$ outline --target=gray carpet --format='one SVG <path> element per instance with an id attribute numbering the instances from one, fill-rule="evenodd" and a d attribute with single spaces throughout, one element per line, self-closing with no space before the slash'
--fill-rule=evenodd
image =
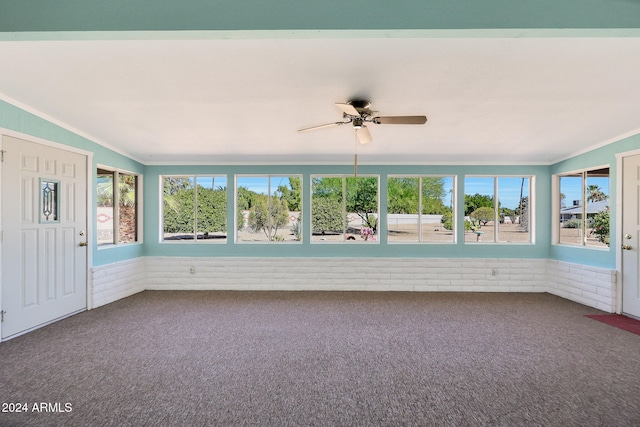
<path id="1" fill-rule="evenodd" d="M 0 403 L 28 403 L 29 413 L 0 413 L 0 426 L 531 426 L 640 426 L 640 337 L 585 317 L 599 311 L 546 294 L 419 293 L 147 291 L 90 312 L 86 312 L 0 344 Z M 58 412 L 34 412 L 32 406 L 42 401 Z"/>

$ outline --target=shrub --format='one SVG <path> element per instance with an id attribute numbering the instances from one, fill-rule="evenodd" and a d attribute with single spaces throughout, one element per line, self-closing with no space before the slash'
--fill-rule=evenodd
<path id="1" fill-rule="evenodd" d="M 197 217 L 198 225 L 198 232 L 222 232 L 226 231 L 226 189 L 207 189 L 199 187 L 197 195 L 198 199 Z M 192 188 L 177 192 L 164 200 L 164 231 L 168 233 L 183 233 L 190 234 L 194 233 L 194 189 Z"/>
<path id="2" fill-rule="evenodd" d="M 323 234 L 330 231 L 342 232 L 347 223 L 347 219 L 342 209 L 342 203 L 339 201 L 329 197 L 317 197 L 313 199 L 312 214 L 312 220 L 313 232 Z"/>
<path id="3" fill-rule="evenodd" d="M 441 218 L 441 222 L 446 230 L 453 230 L 453 220 L 451 215 L 449 214 L 443 214 Z"/>
<path id="4" fill-rule="evenodd" d="M 593 218 L 592 223 L 592 233 L 596 235 L 598 240 L 602 243 L 608 243 L 610 222 L 610 215 L 609 206 L 603 210 L 598 212 Z"/>
<path id="5" fill-rule="evenodd" d="M 284 226 L 288 223 L 289 213 L 287 203 L 284 199 L 280 199 L 276 197 L 271 197 L 268 201 L 266 197 L 257 199 L 254 204 L 249 213 L 248 222 L 249 227 L 254 231 L 258 231 L 262 230 L 270 241 L 276 240 L 276 234 L 279 228 Z"/>
<path id="6" fill-rule="evenodd" d="M 580 219 L 571 219 L 566 221 L 565 221 L 562 226 L 564 228 L 582 228 L 582 220 Z"/>
<path id="7" fill-rule="evenodd" d="M 302 215 L 300 212 L 300 216 L 298 218 L 293 224 L 291 228 L 292 233 L 296 236 L 296 240 L 301 241 L 302 239 L 303 228 L 302 225 Z"/>

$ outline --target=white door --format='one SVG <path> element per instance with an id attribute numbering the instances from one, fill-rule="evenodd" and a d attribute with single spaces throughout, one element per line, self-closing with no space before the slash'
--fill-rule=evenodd
<path id="1" fill-rule="evenodd" d="M 622 213 L 623 217 L 622 226 L 623 233 L 622 242 L 622 312 L 629 315 L 640 318 L 640 276 L 639 272 L 640 260 L 640 181 L 640 155 L 623 158 L 623 170 Z"/>
<path id="2" fill-rule="evenodd" d="M 85 309 L 87 288 L 87 248 L 86 244 L 87 216 L 86 202 L 87 192 L 87 156 L 10 137 L 4 136 L 2 140 L 4 160 L 2 164 L 2 315 L 2 338 L 9 337 Z"/>

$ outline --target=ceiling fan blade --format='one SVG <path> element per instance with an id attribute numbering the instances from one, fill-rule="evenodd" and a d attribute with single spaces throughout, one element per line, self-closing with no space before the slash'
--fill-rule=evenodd
<path id="1" fill-rule="evenodd" d="M 424 124 L 427 120 L 426 116 L 389 116 L 387 117 L 375 117 L 372 121 L 378 124 Z"/>
<path id="2" fill-rule="evenodd" d="M 347 103 L 336 103 L 335 105 L 346 114 L 348 115 L 355 116 L 360 116 L 360 112 L 352 105 Z"/>
<path id="3" fill-rule="evenodd" d="M 368 129 L 366 126 L 363 126 L 359 128 L 356 128 L 356 135 L 360 143 L 363 145 L 370 143 L 372 140 L 372 138 Z"/>
<path id="4" fill-rule="evenodd" d="M 336 123 L 331 123 L 315 126 L 302 129 L 299 129 L 298 132 L 303 132 L 315 130 L 330 127 L 342 125 L 349 123 L 350 122 L 334 122 Z"/>

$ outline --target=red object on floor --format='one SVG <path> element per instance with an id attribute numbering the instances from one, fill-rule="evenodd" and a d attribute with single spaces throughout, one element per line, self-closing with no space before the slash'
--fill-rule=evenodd
<path id="1" fill-rule="evenodd" d="M 640 321 L 626 316 L 614 314 L 607 314 L 605 315 L 586 315 L 586 317 L 593 319 L 638 335 L 640 335 Z"/>

